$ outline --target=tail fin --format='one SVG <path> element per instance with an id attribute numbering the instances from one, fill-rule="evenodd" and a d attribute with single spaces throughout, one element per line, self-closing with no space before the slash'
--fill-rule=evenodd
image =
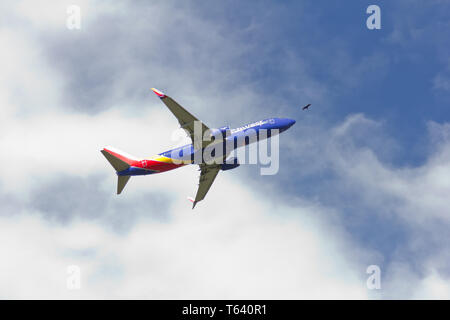
<path id="1" fill-rule="evenodd" d="M 128 169 L 136 159 L 121 152 L 108 147 L 109 148 L 104 148 L 101 152 L 109 162 L 116 171 L 119 172 Z M 118 177 L 117 194 L 120 194 L 129 180 L 130 176 L 119 176 Z"/>

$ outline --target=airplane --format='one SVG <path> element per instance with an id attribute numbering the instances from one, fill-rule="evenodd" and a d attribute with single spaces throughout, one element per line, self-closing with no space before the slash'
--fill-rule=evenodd
<path id="1" fill-rule="evenodd" d="M 121 193 L 129 180 L 131 176 L 148 175 L 176 169 L 188 164 L 198 164 L 200 168 L 199 186 L 195 198 L 188 198 L 193 204 L 192 209 L 194 209 L 197 203 L 204 199 L 219 172 L 234 169 L 240 165 L 236 157 L 225 160 L 233 150 L 254 142 L 246 136 L 251 128 L 256 134 L 256 141 L 270 137 L 286 130 L 295 124 L 296 120 L 285 118 L 272 118 L 254 122 L 235 129 L 230 129 L 228 125 L 217 129 L 211 129 L 186 110 L 168 95 L 152 87 L 152 90 L 175 116 L 181 126 L 191 138 L 192 143 L 163 152 L 149 158 L 137 158 L 111 147 L 104 147 L 101 152 L 116 171 L 118 177 L 117 194 Z M 202 153 L 217 137 L 221 137 L 216 143 L 232 144 L 224 154 L 218 155 L 224 162 L 217 161 L 212 163 L 203 160 Z M 196 131 L 200 127 L 202 133 L 209 132 L 214 139 L 206 140 L 199 137 Z M 260 129 L 265 129 L 267 133 L 264 137 L 261 133 Z M 200 153 L 200 162 L 197 158 Z"/>

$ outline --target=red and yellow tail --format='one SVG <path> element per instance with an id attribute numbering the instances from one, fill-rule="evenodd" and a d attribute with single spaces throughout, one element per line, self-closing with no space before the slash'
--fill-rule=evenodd
<path id="1" fill-rule="evenodd" d="M 105 147 L 101 152 L 109 162 L 116 171 L 119 172 L 127 169 L 132 166 L 139 161 L 139 160 L 118 150 L 116 150 L 110 147 Z M 118 175 L 117 194 L 120 194 L 124 188 L 131 176 Z"/>

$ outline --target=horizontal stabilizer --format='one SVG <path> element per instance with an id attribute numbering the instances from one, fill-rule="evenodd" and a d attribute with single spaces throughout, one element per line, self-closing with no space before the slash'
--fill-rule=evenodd
<path id="1" fill-rule="evenodd" d="M 120 194 L 124 188 L 130 178 L 130 176 L 118 176 L 117 194 Z"/>

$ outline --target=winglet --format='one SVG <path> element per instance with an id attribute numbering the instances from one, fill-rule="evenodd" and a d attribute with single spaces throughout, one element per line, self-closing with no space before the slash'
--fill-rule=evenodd
<path id="1" fill-rule="evenodd" d="M 167 96 L 162 92 L 158 90 L 155 88 L 151 88 L 152 91 L 158 96 L 162 99 L 163 98 Z"/>
<path id="2" fill-rule="evenodd" d="M 193 199 L 195 198 L 189 197 L 186 198 L 193 203 L 193 205 L 192 209 L 194 209 L 197 202 Z"/>

